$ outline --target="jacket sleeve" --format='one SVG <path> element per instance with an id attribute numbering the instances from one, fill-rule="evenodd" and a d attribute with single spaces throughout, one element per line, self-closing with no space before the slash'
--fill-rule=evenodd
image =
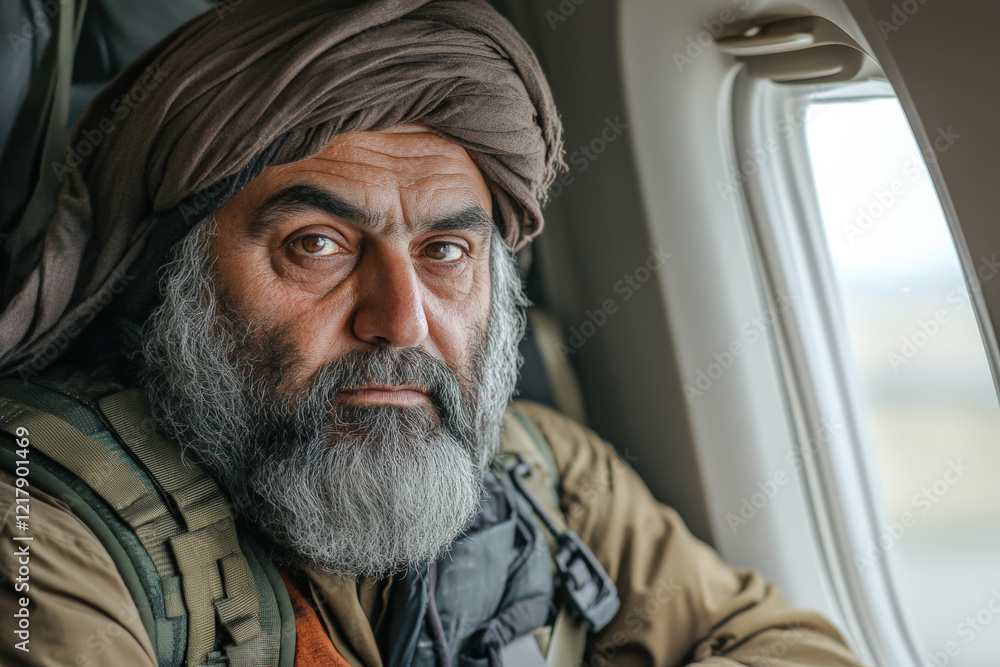
<path id="1" fill-rule="evenodd" d="M 0 514 L 3 518 L 0 537 L 0 664 L 20 667 L 51 666 L 96 667 L 106 665 L 127 665 L 131 667 L 155 667 L 156 663 L 152 646 L 135 605 L 110 556 L 93 532 L 60 501 L 30 486 L 17 495 L 13 477 L 0 470 Z M 25 490 L 31 495 L 27 531 L 18 529 L 15 515 L 16 495 L 23 500 Z M 26 602 L 27 616 L 21 610 Z M 31 537 L 16 541 L 14 537 Z"/>
<path id="2" fill-rule="evenodd" d="M 792 608 L 759 573 L 726 565 L 715 551 L 692 535 L 674 510 L 656 501 L 636 473 L 616 455 L 614 448 L 589 429 L 540 404 L 519 400 L 516 406 L 536 424 L 550 443 L 560 476 L 560 502 L 569 525 L 593 551 L 617 585 L 622 607 L 609 627 L 588 639 L 585 665 L 662 666 L 680 665 L 778 667 L 806 666 L 857 667 L 861 664 L 847 647 L 837 630 L 818 613 Z"/>

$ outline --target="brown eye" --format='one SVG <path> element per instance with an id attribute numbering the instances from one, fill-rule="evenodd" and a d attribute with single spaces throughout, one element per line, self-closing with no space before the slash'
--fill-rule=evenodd
<path id="1" fill-rule="evenodd" d="M 427 245 L 425 249 L 426 255 L 432 259 L 443 262 L 452 262 L 457 261 L 462 258 L 464 253 L 462 248 L 454 243 L 442 242 L 438 242 Z"/>
<path id="2" fill-rule="evenodd" d="M 293 241 L 293 245 L 297 245 L 303 252 L 311 256 L 325 257 L 335 254 L 339 251 L 339 247 L 337 243 L 326 237 L 318 235 L 307 235 Z"/>

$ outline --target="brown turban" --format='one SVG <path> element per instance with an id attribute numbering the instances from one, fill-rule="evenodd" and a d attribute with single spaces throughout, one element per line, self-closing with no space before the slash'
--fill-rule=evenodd
<path id="1" fill-rule="evenodd" d="M 12 298 L 0 317 L 0 375 L 30 367 L 36 371 L 56 357 L 110 300 L 127 298 L 119 293 L 132 274 L 156 270 L 143 256 L 154 245 L 172 241 L 268 165 L 298 161 L 318 152 L 337 134 L 419 122 L 466 148 L 489 183 L 511 247 L 519 248 L 542 229 L 540 205 L 562 162 L 561 126 L 538 61 L 513 27 L 483 0 L 377 0 L 359 3 L 331 0 L 245 0 L 221 5 L 179 27 L 108 84 L 87 108 L 71 134 L 64 162 L 55 164 L 62 190 L 36 263 L 3 288 Z"/>

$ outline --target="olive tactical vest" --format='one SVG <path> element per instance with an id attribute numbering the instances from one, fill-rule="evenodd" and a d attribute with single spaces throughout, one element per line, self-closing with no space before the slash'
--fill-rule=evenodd
<path id="1" fill-rule="evenodd" d="M 14 380 L 0 380 L 0 429 L 14 438 L 0 437 L 0 467 L 13 473 L 19 465 L 30 465 L 31 484 L 65 502 L 105 545 L 135 602 L 161 667 L 294 667 L 295 621 L 287 590 L 265 551 L 235 520 L 221 488 L 202 467 L 181 462 L 179 447 L 157 434 L 140 390 L 130 389 L 96 397 Z M 587 547 L 563 525 L 556 494 L 557 472 L 547 442 L 511 402 L 506 413 L 502 457 L 509 465 L 484 479 L 487 495 L 472 526 L 453 545 L 446 558 L 410 572 L 394 584 L 388 614 L 377 637 L 386 667 L 520 664 L 579 665 L 586 629 L 598 630 L 609 622 L 619 606 L 615 587 Z M 538 647 L 548 645 L 544 661 Z"/>

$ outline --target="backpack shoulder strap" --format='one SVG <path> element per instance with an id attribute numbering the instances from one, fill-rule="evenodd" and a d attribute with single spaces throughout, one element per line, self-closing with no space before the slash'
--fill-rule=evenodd
<path id="1" fill-rule="evenodd" d="M 151 485 L 123 455 L 116 455 L 111 443 L 99 436 L 100 420 L 79 412 L 70 414 L 76 403 L 67 397 L 28 386 L 13 388 L 5 382 L 5 396 L 0 398 L 0 430 L 13 436 L 13 440 L 0 439 L 0 465 L 19 475 L 23 466 L 31 484 L 67 503 L 76 515 L 94 531 L 114 561 L 136 605 L 161 665 L 179 665 L 183 658 L 183 646 L 186 641 L 185 609 L 178 590 L 176 597 L 170 594 L 171 572 L 164 569 L 162 559 L 154 558 L 155 550 L 146 548 L 133 525 L 147 519 L 152 526 L 170 515 Z M 21 400 L 9 398 L 13 394 Z"/>
<path id="2" fill-rule="evenodd" d="M 280 633 L 262 631 L 262 602 L 250 564 L 240 545 L 229 503 L 218 484 L 202 467 L 184 462 L 178 447 L 155 431 L 142 391 L 134 387 L 99 400 L 100 408 L 119 438 L 137 458 L 170 499 L 182 518 L 185 530 L 165 537 L 176 561 L 189 618 L 188 665 L 200 665 L 214 649 L 216 614 L 236 646 L 226 650 L 229 664 L 259 664 L 258 658 L 277 655 L 279 651 Z M 253 649 L 239 648 L 251 662 L 244 663 L 234 659 L 237 648 L 249 643 L 255 645 Z M 272 623 L 280 615 L 272 609 Z M 288 596 L 283 586 L 278 592 Z"/>
<path id="3" fill-rule="evenodd" d="M 32 446 L 69 470 L 103 498 L 139 539 L 143 551 L 151 557 L 158 573 L 166 617 L 187 616 L 186 664 L 193 667 L 224 660 L 228 666 L 268 664 L 291 667 L 294 660 L 294 616 L 288 594 L 270 560 L 250 539 L 238 534 L 228 501 L 213 478 L 199 466 L 183 463 L 178 447 L 157 434 L 140 390 L 130 389 L 99 400 L 99 416 L 114 437 L 136 460 L 83 433 L 57 415 L 8 398 L 0 398 L 0 428 L 14 434 L 18 428 L 30 429 Z M 220 651 L 214 650 L 217 644 L 216 615 L 233 642 Z"/>
<path id="4" fill-rule="evenodd" d="M 560 531 L 565 530 L 567 526 L 559 502 L 558 490 L 559 486 L 559 473 L 550 445 L 535 425 L 514 403 L 510 402 L 504 416 L 504 431 L 501 447 L 502 454 L 518 456 L 529 465 L 530 474 L 522 478 L 524 484 Z M 554 537 L 543 524 L 542 528 L 551 546 L 554 542 Z"/>
<path id="5" fill-rule="evenodd" d="M 547 516 L 539 516 L 541 526 L 554 559 L 560 548 L 557 538 L 546 524 L 551 522 L 557 533 L 565 534 L 567 527 L 558 499 L 559 474 L 550 445 L 534 423 L 519 410 L 515 403 L 510 402 L 504 416 L 504 433 L 501 446 L 503 455 L 519 457 L 527 466 L 530 473 L 518 479 L 519 485 L 523 485 L 530 496 L 530 500 L 535 500 Z M 562 603 L 560 607 L 548 641 L 545 653 L 547 667 L 576 667 L 583 662 L 588 627 L 572 612 L 569 605 Z"/>

